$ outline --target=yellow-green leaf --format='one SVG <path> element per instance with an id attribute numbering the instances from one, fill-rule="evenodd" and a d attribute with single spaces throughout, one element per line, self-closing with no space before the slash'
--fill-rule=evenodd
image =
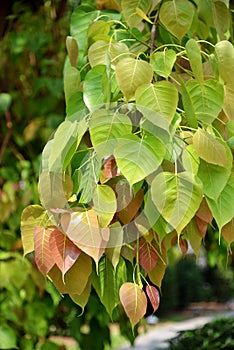
<path id="1" fill-rule="evenodd" d="M 107 227 L 108 225 L 111 221 L 112 220 L 117 208 L 117 202 L 115 193 L 111 187 L 107 185 L 101 185 L 97 184 L 93 194 L 93 208 L 96 212 L 98 216 L 99 222 L 101 227 Z"/>

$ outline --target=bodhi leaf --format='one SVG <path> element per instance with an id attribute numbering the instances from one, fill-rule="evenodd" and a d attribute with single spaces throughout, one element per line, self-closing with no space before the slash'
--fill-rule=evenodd
<path id="1" fill-rule="evenodd" d="M 160 52 L 156 52 L 152 54 L 150 58 L 150 62 L 152 66 L 154 71 L 159 75 L 167 79 L 168 77 L 171 73 L 173 67 L 176 60 L 176 54 L 174 50 L 170 49 Z"/>
<path id="2" fill-rule="evenodd" d="M 234 48 L 231 42 L 227 41 L 228 40 L 225 40 L 221 41 L 215 45 L 215 53 L 218 61 L 218 65 L 219 73 L 224 82 L 229 84 L 233 86 L 234 84 L 234 64 L 233 66 L 234 58 Z"/>
<path id="3" fill-rule="evenodd" d="M 225 85 L 224 86 L 224 100 L 223 109 L 226 115 L 229 119 L 230 120 L 234 120 L 234 84 L 229 83 Z"/>
<path id="4" fill-rule="evenodd" d="M 124 236 L 123 227 L 119 224 L 121 223 L 116 222 L 110 226 L 110 234 L 109 239 L 105 253 L 107 257 L 112 264 L 115 270 L 118 264 L 120 258 L 120 254 L 123 244 L 123 234 Z"/>
<path id="5" fill-rule="evenodd" d="M 73 67 L 68 67 L 64 73 L 64 89 L 66 104 L 68 104 L 68 102 L 72 95 L 76 94 L 79 90 L 80 80 L 80 73 L 77 69 Z"/>
<path id="6" fill-rule="evenodd" d="M 164 248 L 162 251 L 162 256 L 159 255 L 159 258 L 156 265 L 155 266 L 152 270 L 148 271 L 148 275 L 151 282 L 159 288 L 161 288 L 162 281 L 166 270 L 166 252 Z"/>
<path id="7" fill-rule="evenodd" d="M 160 302 L 160 295 L 157 288 L 153 286 L 149 285 L 147 285 L 146 288 L 146 292 L 152 306 L 153 310 L 152 314 L 155 313 L 159 306 Z"/>
<path id="8" fill-rule="evenodd" d="M 203 122 L 207 125 L 213 122 L 217 117 L 222 108 L 223 104 L 223 100 L 224 94 L 223 86 L 218 82 L 214 80 L 206 80 L 202 88 L 199 83 L 195 80 L 190 79 L 186 84 L 186 89 L 189 95 L 191 102 L 195 115 L 198 120 Z"/>
<path id="9" fill-rule="evenodd" d="M 106 38 L 107 40 L 109 39 L 108 34 L 110 30 L 110 23 L 106 22 L 107 21 L 97 20 L 99 21 L 95 21 L 89 26 L 88 31 L 88 46 L 89 46 L 94 42 L 100 38 Z"/>
<path id="10" fill-rule="evenodd" d="M 212 8 L 214 24 L 219 36 L 221 40 L 225 39 L 225 35 L 224 34 L 229 30 L 230 20 L 230 14 L 227 6 L 229 6 L 229 4 L 227 5 L 222 1 L 215 1 L 213 2 L 212 3 Z"/>
<path id="11" fill-rule="evenodd" d="M 51 229 L 47 229 L 43 227 L 39 226 L 35 227 L 34 239 L 35 259 L 38 268 L 44 276 L 45 275 L 51 270 L 55 263 L 54 258 L 51 252 L 50 247 L 50 235 L 52 231 Z"/>
<path id="12" fill-rule="evenodd" d="M 112 220 L 117 208 L 117 204 L 116 197 L 115 193 L 111 187 L 107 185 L 101 185 L 97 184 L 93 194 L 93 208 L 96 212 L 98 216 L 100 226 L 103 227 L 107 227 L 111 221 Z"/>
<path id="13" fill-rule="evenodd" d="M 186 118 L 188 123 L 190 127 L 197 128 L 198 126 L 198 124 L 195 112 L 195 107 L 193 103 L 192 99 L 188 90 L 185 84 L 181 78 L 180 85 L 181 85 L 182 99 L 183 104 Z"/>
<path id="14" fill-rule="evenodd" d="M 201 86 L 203 86 L 203 69 L 202 62 L 201 51 L 199 46 L 197 42 L 193 39 L 189 39 L 186 44 L 185 46 L 190 65 L 192 69 L 195 79 L 198 81 Z"/>
<path id="15" fill-rule="evenodd" d="M 158 256 L 156 248 L 157 248 L 155 243 L 154 241 L 150 242 L 147 241 L 143 238 L 141 238 L 139 242 L 139 263 L 144 269 L 144 270 L 148 271 L 152 270 L 155 266 L 157 262 L 158 258 Z"/>
<path id="16" fill-rule="evenodd" d="M 192 248 L 196 257 L 197 258 L 198 258 L 200 247 L 202 240 L 203 237 L 200 231 L 196 221 L 194 217 L 189 223 L 187 226 L 186 231 L 186 233 Z"/>
<path id="17" fill-rule="evenodd" d="M 147 300 L 146 296 L 144 292 L 137 284 L 129 282 L 127 282 L 123 284 L 122 285 L 119 292 L 121 304 L 122 304 L 125 311 L 130 320 L 132 327 L 133 328 L 145 314 L 146 312 L 147 304 Z"/>
<path id="18" fill-rule="evenodd" d="M 153 71 L 151 65 L 145 61 L 136 59 L 129 57 L 127 57 L 120 60 L 116 66 L 116 78 L 120 89 L 123 93 L 127 101 L 134 97 L 135 92 L 138 87 L 143 84 L 150 83 L 153 77 Z"/>
<path id="19" fill-rule="evenodd" d="M 226 241 L 229 244 L 227 245 L 231 245 L 231 244 L 234 240 L 234 218 L 232 218 L 232 220 L 222 227 L 222 231 L 221 232 L 223 237 Z"/>
<path id="20" fill-rule="evenodd" d="M 186 33 L 187 33 L 191 26 L 193 20 L 195 7 L 189 1 L 179 0 L 171 0 L 173 1 L 164 2 L 161 7 L 159 13 L 159 18 L 162 23 L 166 28 L 168 30 L 177 38 L 181 40 Z"/>
<path id="21" fill-rule="evenodd" d="M 103 40 L 99 40 L 97 41 L 91 45 L 88 51 L 88 57 L 91 67 L 93 67 L 97 65 L 106 65 L 107 63 L 107 55 L 109 54 L 111 62 L 111 65 L 116 65 L 123 55 L 124 58 L 129 52 L 128 46 L 125 44 L 121 42 L 107 42 Z"/>
<path id="22" fill-rule="evenodd" d="M 78 46 L 76 41 L 73 37 L 69 36 L 66 39 L 66 46 L 68 53 L 68 54 L 70 61 L 72 67 L 76 67 L 78 58 Z"/>
<path id="23" fill-rule="evenodd" d="M 180 234 L 183 229 L 189 222 L 195 214 L 199 207 L 202 199 L 203 191 L 201 182 L 190 173 L 186 172 L 175 174 L 167 172 L 163 172 L 156 176 L 151 185 L 151 192 L 153 201 L 158 210 L 167 222 Z"/>
<path id="24" fill-rule="evenodd" d="M 158 168 L 162 161 L 165 153 L 165 148 L 163 144 L 160 140 L 153 136 L 149 136 L 141 139 L 134 135 L 127 135 L 125 138 L 119 139 L 114 151 L 114 155 L 118 166 L 121 172 L 131 184 L 138 182 L 143 179 Z"/>
<path id="25" fill-rule="evenodd" d="M 57 266 L 58 266 L 62 273 L 63 279 L 65 274 L 69 269 L 70 269 L 80 255 L 81 251 L 77 246 L 73 244 L 67 236 L 62 232 L 56 228 L 54 228 L 50 235 L 49 241 L 51 254 L 52 254 L 55 262 Z"/>
<path id="26" fill-rule="evenodd" d="M 35 227 L 39 226 L 42 227 L 47 227 L 50 223 L 50 221 L 47 213 L 45 209 L 42 207 L 38 205 L 30 205 L 23 210 L 21 218 L 21 235 L 23 246 L 24 251 L 24 255 L 25 255 L 33 251 L 34 251 L 34 231 Z"/>
<path id="27" fill-rule="evenodd" d="M 206 161 L 206 162 L 224 167 L 226 167 L 227 163 L 227 154 L 226 149 L 222 143 L 218 141 L 218 139 L 213 136 L 206 131 L 201 129 L 198 129 L 194 135 L 193 138 L 193 142 L 194 148 L 197 153 L 199 157 Z"/>
<path id="28" fill-rule="evenodd" d="M 144 84 L 137 89 L 135 95 L 137 107 L 143 114 L 144 116 L 154 124 L 158 124 L 157 116 L 166 118 L 170 122 L 171 122 L 175 114 L 177 106 L 178 100 L 178 93 L 174 85 L 166 81 L 161 81 L 153 84 Z"/>
<path id="29" fill-rule="evenodd" d="M 122 0 L 121 4 L 122 10 L 123 15 L 130 28 L 137 27 L 141 22 L 143 18 L 137 12 L 137 8 L 139 9 L 145 14 L 149 11 L 151 4 L 151 2 L 147 0 Z"/>
<path id="30" fill-rule="evenodd" d="M 86 305 L 88 301 L 91 291 L 91 283 L 92 282 L 88 281 L 83 291 L 80 295 L 76 294 L 70 294 L 70 298 L 71 298 L 73 302 L 80 306 L 82 310 L 82 314 L 84 312 L 84 308 Z"/>
<path id="31" fill-rule="evenodd" d="M 98 109 L 105 102 L 103 89 L 102 84 L 102 82 L 103 76 L 106 70 L 106 66 L 104 65 L 100 65 L 93 67 L 85 76 L 83 90 L 84 96 L 83 94 L 84 101 L 86 105 L 89 109 L 90 111 L 94 111 Z"/>

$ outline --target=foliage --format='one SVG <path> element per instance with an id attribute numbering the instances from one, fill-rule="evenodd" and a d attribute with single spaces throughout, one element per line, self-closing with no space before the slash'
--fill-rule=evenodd
<path id="1" fill-rule="evenodd" d="M 192 330 L 183 331 L 179 333 L 177 337 L 170 340 L 170 350 L 181 350 L 191 348 L 205 350 L 217 350 L 222 349 L 229 350 L 233 349 L 234 345 L 233 329 L 234 323 L 234 317 L 224 318 L 213 321 L 200 328 Z"/>
<path id="2" fill-rule="evenodd" d="M 68 55 L 64 68 L 64 86 L 66 102 L 66 117 L 43 149 L 39 187 L 41 206 L 28 206 L 22 213 L 21 229 L 25 255 L 34 252 L 37 266 L 44 275 L 48 275 L 60 292 L 67 294 L 83 309 L 88 301 L 92 285 L 111 318 L 120 302 L 128 316 L 133 328 L 144 315 L 147 305 L 146 293 L 142 288 L 146 281 L 149 299 L 154 309 L 158 307 L 159 299 L 154 284 L 160 290 L 167 263 L 167 252 L 177 242 L 182 253 L 186 254 L 189 242 L 197 257 L 208 226 L 219 232 L 219 240 L 226 239 L 228 250 L 233 240 L 233 200 L 234 188 L 233 165 L 233 95 L 234 55 L 231 11 L 228 1 L 190 1 L 186 0 L 168 1 L 122 1 L 97 1 L 97 8 L 87 0 L 74 11 L 71 20 L 71 35 L 66 40 Z"/>

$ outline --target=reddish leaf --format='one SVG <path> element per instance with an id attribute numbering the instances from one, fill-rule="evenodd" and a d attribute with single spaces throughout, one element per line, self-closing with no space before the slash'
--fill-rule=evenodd
<path id="1" fill-rule="evenodd" d="M 80 255 L 81 251 L 65 234 L 56 228 L 54 228 L 50 235 L 50 247 L 51 253 L 57 266 L 58 266 L 62 273 L 63 279 L 65 274 L 69 269 L 70 269 Z"/>
<path id="2" fill-rule="evenodd" d="M 147 271 L 148 271 L 152 270 L 155 266 L 158 260 L 157 247 L 154 241 L 150 242 L 148 242 L 143 238 L 141 238 L 139 242 L 139 262 L 142 267 Z"/>
<path id="3" fill-rule="evenodd" d="M 198 218 L 207 223 L 211 223 L 213 218 L 213 215 L 209 208 L 205 199 L 203 199 L 197 212 L 196 215 Z"/>
<path id="4" fill-rule="evenodd" d="M 188 243 L 186 239 L 182 238 L 179 240 L 179 244 L 182 254 L 185 255 L 187 253 L 188 249 Z"/>
<path id="5" fill-rule="evenodd" d="M 233 219 L 224 226 L 223 225 L 222 232 L 221 230 L 222 235 L 228 244 L 229 246 L 234 240 L 234 217 Z"/>
<path id="6" fill-rule="evenodd" d="M 201 232 L 202 237 L 204 238 L 206 234 L 208 223 L 204 221 L 198 217 L 196 215 L 195 219 L 196 217 L 196 222 L 200 232 Z"/>
<path id="7" fill-rule="evenodd" d="M 144 198 L 144 193 L 142 189 L 141 189 L 136 193 L 135 197 L 133 197 L 126 207 L 122 208 L 121 209 L 121 210 L 117 212 L 117 215 L 120 220 L 123 224 L 127 224 L 133 220 L 133 219 L 136 215 L 141 205 Z M 119 193 L 117 193 L 118 195 L 118 202 L 122 203 L 121 200 Z"/>
<path id="8" fill-rule="evenodd" d="M 129 318 L 132 325 L 132 328 L 139 322 L 141 318 L 145 315 L 147 306 L 147 299 L 145 294 L 143 290 L 136 284 L 129 282 L 125 282 L 120 288 L 119 294 L 120 296 L 120 300 L 126 313 Z"/>
<path id="9" fill-rule="evenodd" d="M 104 169 L 105 177 L 108 179 L 112 178 L 117 176 L 118 172 L 118 170 L 116 162 L 113 156 L 111 156 L 105 161 L 104 165 Z"/>
<path id="10" fill-rule="evenodd" d="M 160 295 L 157 288 L 153 286 L 149 285 L 147 285 L 146 288 L 146 292 L 151 304 L 153 308 L 153 313 L 158 309 L 160 302 Z"/>
<path id="11" fill-rule="evenodd" d="M 35 260 L 38 268 L 41 272 L 45 276 L 51 269 L 54 265 L 55 264 L 53 256 L 50 250 L 50 246 L 49 242 L 51 233 L 51 229 L 45 229 L 44 227 L 38 226 L 36 228 L 35 226 L 34 236 L 34 240 Z"/>

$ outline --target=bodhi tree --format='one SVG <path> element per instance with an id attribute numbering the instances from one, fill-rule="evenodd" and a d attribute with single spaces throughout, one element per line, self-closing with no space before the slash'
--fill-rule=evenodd
<path id="1" fill-rule="evenodd" d="M 29 205 L 22 213 L 21 231 L 25 255 L 34 253 L 36 265 L 43 275 L 50 278 L 60 293 L 67 294 L 83 309 L 88 301 L 91 289 L 95 290 L 110 316 L 120 303 L 134 328 L 146 312 L 148 298 L 155 312 L 159 304 L 161 284 L 167 264 L 167 252 L 176 243 L 185 255 L 189 244 L 197 257 L 208 227 L 219 233 L 219 240 L 225 240 L 228 252 L 234 237 L 234 185 L 233 162 L 234 132 L 234 77 L 233 10 L 229 1 L 149 0 L 101 0 L 94 6 L 92 1 L 82 1 L 71 17 L 70 35 L 66 42 L 68 54 L 64 67 L 64 88 L 66 104 L 66 116 L 45 146 L 42 155 L 39 189 L 41 205 Z"/>

